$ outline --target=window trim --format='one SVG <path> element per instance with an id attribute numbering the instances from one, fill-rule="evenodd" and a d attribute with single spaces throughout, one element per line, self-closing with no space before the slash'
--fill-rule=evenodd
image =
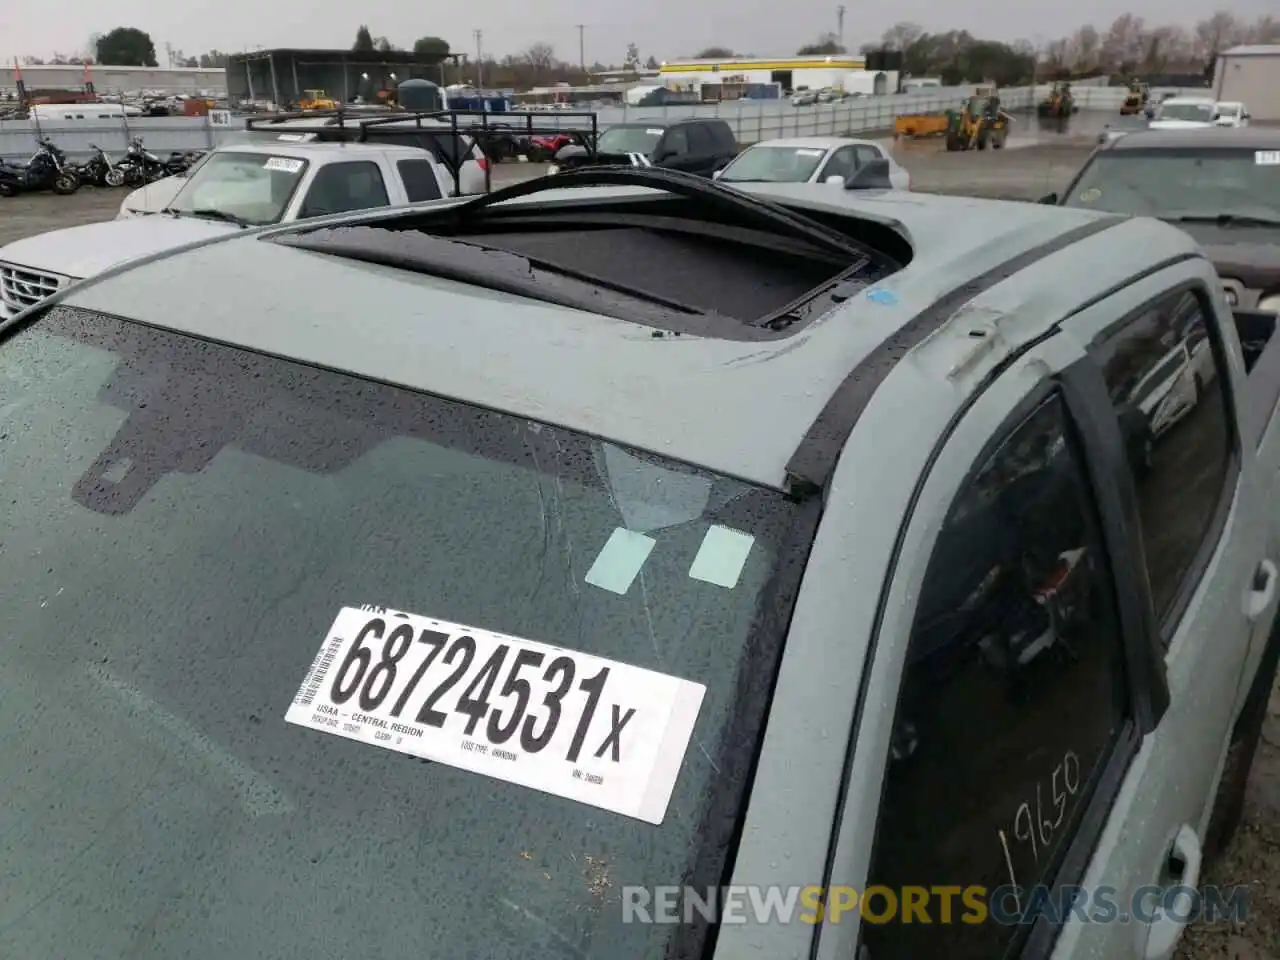
<path id="1" fill-rule="evenodd" d="M 1044 882 L 1053 889 L 1079 882 L 1084 876 L 1147 729 L 1153 728 L 1167 705 L 1159 706 L 1158 692 L 1165 686 L 1153 688 L 1150 667 L 1152 644 L 1148 618 L 1131 585 L 1141 553 L 1135 554 L 1137 531 L 1113 528 L 1112 519 L 1123 509 L 1115 483 L 1101 481 L 1128 467 L 1124 460 L 1117 422 L 1113 438 L 1097 432 L 1085 417 L 1094 415 L 1100 399 L 1110 408 L 1104 380 L 1087 354 L 1032 388 L 1007 413 L 973 457 L 970 466 L 956 488 L 956 495 L 968 488 L 990 458 L 1037 409 L 1057 395 L 1066 414 L 1067 441 L 1073 448 L 1086 490 L 1092 500 L 1095 524 L 1105 560 L 1120 637 L 1118 689 L 1126 691 L 1128 702 L 1117 731 L 1105 748 L 1103 765 L 1075 829 Z M 1020 928 L 1005 946 L 1001 960 L 1044 960 L 1051 955 L 1065 921 L 1056 924 L 1043 915 L 1030 926 Z M 925 484 L 942 449 L 952 440 L 955 429 L 989 384 L 972 396 L 936 443 L 928 468 L 918 482 Z M 874 864 L 888 779 L 883 776 L 867 868 Z M 883 597 L 887 597 L 901 562 L 896 553 L 886 574 Z M 905 531 L 917 519 L 915 500 L 901 530 Z M 1021 355 L 1055 334 L 1056 330 L 1026 346 Z M 926 576 L 939 538 L 935 536 L 925 571 Z M 843 802 L 837 809 L 836 830 L 843 815 Z M 901 694 L 903 675 L 899 674 L 895 698 Z M 876 616 L 876 636 L 882 628 L 882 615 Z M 874 657 L 879 644 L 874 640 L 868 656 Z M 860 724 L 855 723 L 852 735 L 856 738 Z M 890 759 L 883 757 L 886 770 Z"/>
<path id="2" fill-rule="evenodd" d="M 1154 606 L 1154 600 L 1149 582 L 1145 546 L 1140 539 L 1138 561 L 1143 572 L 1141 588 L 1157 628 L 1155 638 L 1162 657 L 1167 653 L 1209 565 L 1223 538 L 1227 520 L 1238 493 L 1243 461 L 1241 427 L 1237 409 L 1232 369 L 1228 362 L 1218 326 L 1221 320 L 1203 280 L 1196 278 L 1182 281 L 1148 299 L 1099 331 L 1086 346 L 1087 358 L 1097 369 L 1100 378 L 1104 379 L 1104 364 L 1097 358 L 1103 345 L 1140 317 L 1164 301 L 1173 299 L 1189 292 L 1198 299 L 1206 324 L 1206 332 L 1216 372 L 1215 380 L 1224 394 L 1224 409 L 1227 420 L 1228 449 L 1222 486 L 1206 527 L 1164 615 L 1160 617 Z M 1129 504 L 1136 510 L 1138 502 L 1136 480 L 1128 468 L 1121 482 L 1133 493 Z M 1119 431 L 1118 415 L 1113 404 L 1107 399 L 1111 412 L 1107 419 Z"/>

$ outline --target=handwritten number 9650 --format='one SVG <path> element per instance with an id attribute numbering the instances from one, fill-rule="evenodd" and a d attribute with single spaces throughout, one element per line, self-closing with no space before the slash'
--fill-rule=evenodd
<path id="1" fill-rule="evenodd" d="M 520 747 L 527 753 L 538 753 L 551 742 L 562 717 L 563 702 L 574 686 L 576 662 L 569 656 L 557 656 L 541 672 L 541 681 L 551 686 L 541 700 L 546 716 L 539 732 L 537 720 L 529 711 L 532 685 L 522 673 L 539 669 L 545 658 L 540 651 L 519 649 L 498 691 L 498 697 L 515 697 L 515 703 L 506 715 L 489 701 L 512 647 L 504 643 L 494 650 L 462 693 L 453 711 L 468 718 L 463 732 L 470 737 L 488 715 L 485 736 L 493 744 L 507 743 L 519 730 Z M 329 694 L 335 704 L 342 705 L 358 695 L 360 709 L 370 713 L 382 705 L 395 687 L 398 667 L 413 645 L 414 628 L 402 623 L 386 635 L 386 621 L 376 617 L 365 623 L 337 672 Z M 436 709 L 436 704 L 468 674 L 477 654 L 476 639 L 463 633 L 450 640 L 449 634 L 423 628 L 415 641 L 429 646 L 429 652 L 401 690 L 389 711 L 391 717 L 399 718 L 424 677 L 438 659 L 452 670 L 424 699 L 414 720 L 419 723 L 442 729 L 450 714 Z M 586 705 L 579 720 L 566 759 L 576 762 L 600 699 L 610 669 L 606 666 L 596 676 L 580 681 L 577 687 L 587 695 Z M 376 662 L 370 641 L 384 639 Z"/>

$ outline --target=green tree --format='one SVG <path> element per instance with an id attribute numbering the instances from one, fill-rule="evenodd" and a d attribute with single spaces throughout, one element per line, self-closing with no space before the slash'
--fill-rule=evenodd
<path id="1" fill-rule="evenodd" d="M 106 65 L 157 67 L 155 46 L 149 34 L 137 28 L 121 26 L 114 29 L 98 38 L 95 54 L 97 63 Z"/>
<path id="2" fill-rule="evenodd" d="M 370 53 L 375 51 L 375 47 L 374 40 L 367 25 L 362 25 L 358 28 L 355 40 L 352 47 L 352 51 Z"/>
<path id="3" fill-rule="evenodd" d="M 721 46 L 710 46 L 695 54 L 695 59 L 726 59 L 736 57 L 735 53 L 729 48 Z"/>
<path id="4" fill-rule="evenodd" d="M 425 61 L 443 60 L 450 52 L 449 44 L 441 38 L 434 36 L 424 36 L 419 38 L 414 42 L 412 50 L 416 58 Z"/>
<path id="5" fill-rule="evenodd" d="M 797 56 L 839 55 L 847 52 L 845 47 L 841 45 L 834 34 L 827 33 L 820 36 L 816 43 L 803 46 L 797 50 Z"/>

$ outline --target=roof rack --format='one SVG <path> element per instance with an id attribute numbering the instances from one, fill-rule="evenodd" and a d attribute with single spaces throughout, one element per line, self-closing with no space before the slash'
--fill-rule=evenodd
<path id="1" fill-rule="evenodd" d="M 324 110 L 300 111 L 256 116 L 246 119 L 246 130 L 257 131 L 286 122 L 316 120 L 315 128 L 309 131 L 303 124 L 291 127 L 292 132 L 321 132 L 332 135 L 335 130 L 357 142 L 367 142 L 369 129 L 415 121 L 416 129 L 441 132 L 445 129 L 456 139 L 460 134 L 474 137 L 488 157 L 493 140 L 500 137 L 563 134 L 577 140 L 594 162 L 599 129 L 598 115 L 594 112 L 547 112 L 515 111 L 496 113 L 486 111 L 445 109 L 434 111 L 371 109 L 356 106 Z M 461 195 L 460 163 L 449 157 L 447 164 L 452 170 L 456 195 Z M 485 164 L 485 193 L 492 188 L 490 165 Z M 424 126 L 424 121 L 441 125 L 438 127 Z M 577 124 L 564 122 L 573 120 L 582 121 Z"/>

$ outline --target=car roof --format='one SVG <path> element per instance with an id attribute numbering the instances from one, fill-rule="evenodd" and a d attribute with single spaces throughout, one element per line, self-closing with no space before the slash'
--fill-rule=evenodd
<path id="1" fill-rule="evenodd" d="M 649 326 L 476 287 L 462 282 L 271 243 L 270 238 L 314 229 L 314 224 L 238 233 L 200 246 L 135 262 L 79 284 L 61 297 L 65 303 L 546 422 L 781 490 L 793 480 L 791 465 L 803 447 L 833 458 L 848 434 L 823 439 L 832 405 L 883 377 L 908 350 L 894 346 L 905 328 L 919 333 L 926 314 L 940 331 L 953 330 L 956 355 L 939 361 L 944 371 L 971 354 L 976 340 L 957 329 L 984 289 L 1004 292 L 1002 314 L 1039 330 L 1081 308 L 1089 298 L 1164 258 L 1201 255 L 1190 236 L 1158 221 L 1041 205 L 884 191 L 839 191 L 797 183 L 742 186 L 742 190 L 807 212 L 858 217 L 892 227 L 911 240 L 916 252 L 908 266 L 878 284 L 876 298 L 855 294 L 790 338 L 763 341 L 700 336 L 665 336 Z M 648 190 L 583 187 L 509 201 L 512 205 L 620 194 L 645 195 Z M 385 209 L 343 220 L 366 225 L 404 213 Z M 1045 257 L 1053 261 L 1042 277 L 1014 282 Z M 877 373 L 860 374 L 866 364 L 881 365 Z"/>
<path id="2" fill-rule="evenodd" d="M 1151 129 L 1134 131 L 1119 139 L 1113 141 L 1104 148 L 1113 150 L 1246 149 L 1280 149 L 1280 128 L 1248 126 L 1244 127 L 1213 127 L 1178 129 Z"/>
<path id="3" fill-rule="evenodd" d="M 851 145 L 869 145 L 876 146 L 873 140 L 839 137 L 808 136 L 802 137 L 780 138 L 760 141 L 750 146 L 755 147 L 779 147 L 786 148 L 795 147 L 800 148 L 804 147 L 830 149 Z"/>
<path id="4" fill-rule="evenodd" d="M 1208 104 L 1212 104 L 1215 102 L 1213 97 L 1209 96 L 1183 96 L 1179 95 L 1170 98 L 1163 101 L 1163 105 L 1180 105 L 1187 104 L 1191 105 Z"/>
<path id="5" fill-rule="evenodd" d="M 219 147 L 214 153 L 244 153 L 314 159 L 316 154 L 346 155 L 357 154 L 402 154 L 406 157 L 431 159 L 429 152 L 415 146 L 381 143 L 368 143 L 333 141 L 255 141 L 231 142 Z"/>

